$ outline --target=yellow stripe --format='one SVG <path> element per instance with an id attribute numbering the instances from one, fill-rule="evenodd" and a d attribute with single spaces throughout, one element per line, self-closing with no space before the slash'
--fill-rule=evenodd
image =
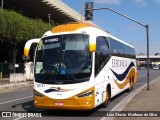
<path id="1" fill-rule="evenodd" d="M 126 78 L 124 82 L 122 83 L 118 83 L 114 78 L 114 80 L 116 84 L 119 88 L 119 89 L 123 89 L 126 85 L 128 85 L 130 81 L 130 77 L 134 76 L 134 85 L 137 81 L 137 74 L 135 68 L 132 68 Z"/>

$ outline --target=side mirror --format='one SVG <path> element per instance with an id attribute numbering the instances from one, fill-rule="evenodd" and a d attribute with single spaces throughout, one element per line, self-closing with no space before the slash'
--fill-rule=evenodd
<path id="1" fill-rule="evenodd" d="M 95 35 L 91 35 L 89 39 L 89 52 L 95 52 L 96 50 L 96 36 Z"/>
<path id="2" fill-rule="evenodd" d="M 29 54 L 30 48 L 33 42 L 34 43 L 38 43 L 40 40 L 40 38 L 35 38 L 37 39 L 32 39 L 26 42 L 24 49 L 24 55 L 26 58 Z"/>
<path id="3" fill-rule="evenodd" d="M 93 52 L 96 51 L 96 44 L 89 44 L 89 52 Z"/>

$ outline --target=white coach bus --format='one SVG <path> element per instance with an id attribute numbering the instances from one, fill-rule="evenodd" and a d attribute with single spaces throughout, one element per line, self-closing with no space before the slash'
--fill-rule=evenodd
<path id="1" fill-rule="evenodd" d="M 100 105 L 107 107 L 109 100 L 121 92 L 127 89 L 132 90 L 133 86 L 137 80 L 137 70 L 134 47 L 116 38 L 102 30 L 90 24 L 86 23 L 67 23 L 69 24 L 60 25 L 55 27 L 49 31 L 45 33 L 41 39 L 37 39 L 31 40 L 25 44 L 24 55 L 28 57 L 29 50 L 32 43 L 34 42 L 38 43 L 35 53 L 34 66 L 34 104 L 36 108 L 57 109 L 80 110 L 90 110 Z"/>

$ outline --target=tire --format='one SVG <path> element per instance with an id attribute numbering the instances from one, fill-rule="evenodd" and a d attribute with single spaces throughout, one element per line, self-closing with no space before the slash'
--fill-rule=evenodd
<path id="1" fill-rule="evenodd" d="M 110 96 L 108 88 L 106 91 L 106 99 L 104 103 L 102 105 L 103 109 L 104 108 L 108 107 L 110 100 Z"/>
<path id="2" fill-rule="evenodd" d="M 129 88 L 128 87 L 128 92 L 131 92 L 133 90 L 134 80 L 132 79 L 130 79 Z"/>

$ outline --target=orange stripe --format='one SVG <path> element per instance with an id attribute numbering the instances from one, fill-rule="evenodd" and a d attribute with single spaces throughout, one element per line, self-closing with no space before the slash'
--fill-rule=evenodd
<path id="1" fill-rule="evenodd" d="M 57 26 L 53 28 L 52 28 L 51 32 L 55 33 L 64 32 L 68 32 L 75 31 L 81 28 L 88 27 L 94 26 L 93 25 L 86 23 L 67 23 L 69 24 L 65 24 Z"/>

